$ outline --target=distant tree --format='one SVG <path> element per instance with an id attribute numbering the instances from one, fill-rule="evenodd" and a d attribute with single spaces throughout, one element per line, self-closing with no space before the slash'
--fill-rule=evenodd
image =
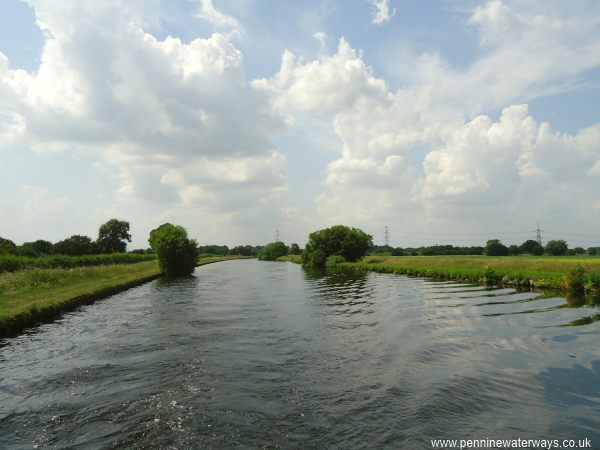
<path id="1" fill-rule="evenodd" d="M 229 248 L 225 245 L 204 245 L 198 247 L 198 254 L 216 255 L 221 256 L 229 254 L 230 252 Z"/>
<path id="2" fill-rule="evenodd" d="M 122 253 L 126 251 L 127 242 L 131 242 L 131 235 L 129 234 L 130 226 L 129 222 L 116 219 L 113 218 L 100 226 L 98 234 L 97 245 L 100 253 Z"/>
<path id="3" fill-rule="evenodd" d="M 521 245 L 521 249 L 523 253 L 527 253 L 533 255 L 542 255 L 544 252 L 544 247 L 536 241 L 531 239 L 526 241 Z"/>
<path id="4" fill-rule="evenodd" d="M 521 252 L 521 247 L 513 244 L 508 247 L 508 251 L 509 255 L 515 256 L 520 254 Z"/>
<path id="5" fill-rule="evenodd" d="M 16 250 L 16 244 L 11 240 L 4 238 L 0 237 L 0 254 L 14 254 Z"/>
<path id="6" fill-rule="evenodd" d="M 597 248 L 593 247 L 589 247 L 591 248 L 588 248 L 587 253 L 590 255 L 597 255 L 598 253 L 598 252 Z"/>
<path id="7" fill-rule="evenodd" d="M 237 246 L 232 248 L 228 250 L 228 254 L 231 255 L 252 256 L 256 256 L 256 252 L 255 247 L 254 247 L 250 245 L 247 245 L 243 246 Z"/>
<path id="8" fill-rule="evenodd" d="M 404 250 L 400 247 L 397 247 L 393 249 L 391 253 L 392 256 L 404 256 L 405 254 Z"/>
<path id="9" fill-rule="evenodd" d="M 546 252 L 550 255 L 557 256 L 564 255 L 567 253 L 568 249 L 567 243 L 563 240 L 552 240 L 547 243 L 545 248 Z"/>
<path id="10" fill-rule="evenodd" d="M 504 245 L 497 239 L 491 239 L 493 240 L 488 240 L 485 249 L 485 254 L 488 256 L 508 256 L 509 252 L 508 248 Z"/>
<path id="11" fill-rule="evenodd" d="M 324 267 L 328 257 L 334 255 L 340 255 L 347 261 L 355 261 L 365 255 L 368 250 L 373 246 L 372 236 L 357 228 L 353 228 L 342 225 L 337 225 L 332 227 L 314 232 L 309 234 L 309 241 L 306 245 L 302 257 L 302 264 L 314 267 Z"/>
<path id="12" fill-rule="evenodd" d="M 53 246 L 51 242 L 43 240 L 35 240 L 37 241 L 23 243 L 18 249 L 17 253 L 22 255 L 31 256 L 36 256 L 47 255 L 51 254 L 53 250 Z"/>
<path id="13" fill-rule="evenodd" d="M 574 250 L 575 254 L 585 254 L 586 252 L 584 248 L 580 247 L 575 247 Z"/>
<path id="14" fill-rule="evenodd" d="M 300 255 L 301 251 L 301 250 L 298 244 L 296 243 L 292 243 L 290 246 L 290 254 L 295 255 Z"/>
<path id="15" fill-rule="evenodd" d="M 259 260 L 273 261 L 280 257 L 288 254 L 288 249 L 286 245 L 282 242 L 279 241 L 268 244 L 263 248 L 259 254 Z"/>
<path id="16" fill-rule="evenodd" d="M 52 252 L 53 253 L 73 256 L 89 254 L 95 253 L 96 247 L 90 237 L 81 235 L 73 235 L 73 236 L 58 242 L 53 245 Z"/>
<path id="17" fill-rule="evenodd" d="M 187 231 L 181 226 L 166 223 L 150 232 L 149 243 L 152 249 L 157 255 L 161 271 L 167 276 L 177 276 L 188 275 L 192 273 L 196 265 L 197 257 L 197 242 L 188 238 Z"/>
<path id="18" fill-rule="evenodd" d="M 394 249 L 391 246 L 387 245 L 375 245 L 368 250 L 369 255 L 391 255 Z"/>

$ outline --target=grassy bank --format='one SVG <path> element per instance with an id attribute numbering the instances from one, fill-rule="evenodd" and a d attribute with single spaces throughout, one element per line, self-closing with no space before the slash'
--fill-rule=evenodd
<path id="1" fill-rule="evenodd" d="M 300 264 L 301 262 L 301 255 L 285 255 L 287 256 L 282 256 L 278 258 L 277 257 L 277 261 L 285 261 Z"/>
<path id="2" fill-rule="evenodd" d="M 585 268 L 586 282 L 590 285 L 593 280 L 600 276 L 600 257 L 580 256 L 571 257 L 531 256 L 498 257 L 478 256 L 423 256 L 417 257 L 397 256 L 372 256 L 355 263 L 344 263 L 344 266 L 376 271 L 416 275 L 444 279 L 465 280 L 517 286 L 528 286 L 547 289 L 555 289 L 560 290 L 565 288 L 565 280 L 580 266 Z"/>
<path id="3" fill-rule="evenodd" d="M 159 277 L 160 273 L 157 261 L 153 260 L 130 264 L 121 264 L 55 269 L 30 269 L 0 274 L 0 335 L 9 335 L 40 321 L 54 317 L 64 311 L 68 311 L 76 306 L 97 300 Z M 198 266 L 226 260 L 241 258 L 234 256 L 199 258 Z"/>
<path id="4" fill-rule="evenodd" d="M 9 255 L 0 255 L 0 273 L 5 272 L 12 272 L 21 270 L 37 268 L 42 269 L 83 267 L 88 266 L 123 264 L 132 264 L 155 259 L 156 255 L 148 254 L 126 253 L 113 253 L 111 254 L 104 254 L 73 256 L 61 255 L 51 255 L 39 257 L 33 257 Z"/>

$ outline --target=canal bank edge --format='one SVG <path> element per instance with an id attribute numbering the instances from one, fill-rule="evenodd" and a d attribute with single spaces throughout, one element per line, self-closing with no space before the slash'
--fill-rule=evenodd
<path id="1" fill-rule="evenodd" d="M 0 338 L 13 337 L 21 333 L 26 329 L 50 322 L 56 319 L 66 312 L 72 311 L 80 306 L 90 304 L 100 300 L 152 281 L 161 277 L 162 273 L 157 270 L 153 273 L 124 283 L 111 286 L 95 291 L 72 297 L 40 309 L 33 310 L 26 314 L 21 314 L 5 319 L 0 322 Z M 210 257 L 199 259 L 196 266 L 200 266 L 235 259 L 247 259 L 250 257 L 240 256 L 224 256 L 222 257 Z"/>
<path id="2" fill-rule="evenodd" d="M 431 256 L 407 257 L 391 257 L 368 256 L 356 262 L 345 262 L 337 265 L 342 268 L 371 271 L 381 273 L 391 273 L 428 278 L 461 282 L 469 282 L 491 286 L 504 287 L 510 287 L 527 290 L 539 289 L 566 295 L 574 294 L 578 295 L 589 294 L 596 295 L 600 294 L 600 258 L 586 261 L 582 264 L 576 263 L 567 259 L 558 259 L 556 268 L 551 276 L 548 272 L 543 277 L 530 268 L 526 259 L 517 259 L 513 265 L 509 268 L 496 267 L 494 263 L 498 258 L 492 258 L 487 265 L 479 267 L 470 267 L 462 262 L 460 256 L 446 257 L 447 260 L 452 260 L 452 264 L 438 266 L 427 264 L 435 257 Z M 574 281 L 571 274 L 578 266 L 593 261 L 587 280 L 583 278 L 579 281 L 584 289 L 578 293 L 574 292 Z M 276 260 L 301 264 L 301 257 L 297 255 L 286 255 Z M 505 261 L 509 261 L 509 257 L 499 257 Z"/>

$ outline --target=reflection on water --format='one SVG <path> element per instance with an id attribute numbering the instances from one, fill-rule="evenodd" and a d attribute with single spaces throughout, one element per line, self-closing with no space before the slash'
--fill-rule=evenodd
<path id="1" fill-rule="evenodd" d="M 390 274 L 306 271 L 297 265 L 251 261 L 232 261 L 198 268 L 194 276 L 172 281 L 158 280 L 78 310 L 16 338 L 0 340 L 0 448 L 198 448 L 431 448 L 429 439 L 537 438 L 588 439 L 600 449 L 600 353 L 598 345 L 600 309 L 597 300 L 545 296 L 539 293 L 433 281 Z"/>

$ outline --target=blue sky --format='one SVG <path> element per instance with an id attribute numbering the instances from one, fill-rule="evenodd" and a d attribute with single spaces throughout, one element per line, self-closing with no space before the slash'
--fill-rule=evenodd
<path id="1" fill-rule="evenodd" d="M 149 231 L 167 220 L 185 226 L 200 243 L 263 244 L 271 241 L 277 229 L 284 241 L 304 243 L 308 232 L 337 223 L 362 227 L 382 243 L 383 227 L 390 226 L 390 244 L 402 247 L 435 243 L 480 244 L 490 237 L 517 244 L 531 237 L 539 220 L 549 239 L 563 237 L 573 246 L 600 245 L 600 6 L 594 1 L 468 1 L 332 0 L 285 2 L 261 0 L 93 1 L 57 0 L 3 0 L 0 9 L 0 235 L 19 243 L 40 238 L 55 241 L 76 233 L 96 236 L 98 226 L 113 216 L 131 221 L 135 247 L 145 247 Z"/>

